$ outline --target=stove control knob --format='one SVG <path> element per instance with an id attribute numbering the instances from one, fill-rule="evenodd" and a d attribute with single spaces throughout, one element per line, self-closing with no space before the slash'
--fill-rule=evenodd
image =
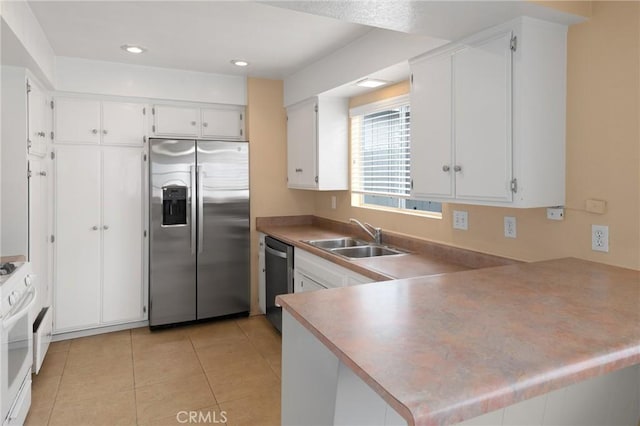
<path id="1" fill-rule="evenodd" d="M 15 291 L 11 293 L 8 298 L 9 305 L 12 306 L 16 303 L 17 297 L 16 293 Z"/>
<path id="2" fill-rule="evenodd" d="M 29 287 L 32 283 L 32 279 L 30 275 L 27 275 L 24 279 L 24 283 L 25 287 Z"/>

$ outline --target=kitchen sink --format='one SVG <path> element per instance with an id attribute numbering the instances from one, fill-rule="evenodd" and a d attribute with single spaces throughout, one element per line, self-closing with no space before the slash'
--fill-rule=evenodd
<path id="1" fill-rule="evenodd" d="M 404 254 L 404 252 L 399 250 L 387 247 L 370 244 L 369 245 L 361 246 L 338 248 L 330 250 L 332 253 L 344 256 L 350 258 L 366 258 L 371 257 Z"/>
<path id="2" fill-rule="evenodd" d="M 346 248 L 358 246 L 367 246 L 369 243 L 365 241 L 349 237 L 343 238 L 330 239 L 316 240 L 311 240 L 306 242 L 311 245 L 323 249 L 329 250 L 333 249 L 342 248 Z"/>

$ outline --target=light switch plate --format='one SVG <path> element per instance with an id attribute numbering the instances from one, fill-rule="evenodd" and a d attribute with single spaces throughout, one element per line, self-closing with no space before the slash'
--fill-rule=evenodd
<path id="1" fill-rule="evenodd" d="M 453 228 L 455 229 L 464 230 L 468 230 L 468 212 L 466 211 L 460 211 L 454 210 L 453 213 Z"/>

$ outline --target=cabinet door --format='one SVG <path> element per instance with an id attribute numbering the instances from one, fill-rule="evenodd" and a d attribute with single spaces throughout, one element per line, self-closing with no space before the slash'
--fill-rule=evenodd
<path id="1" fill-rule="evenodd" d="M 459 51 L 454 56 L 455 165 L 461 169 L 456 174 L 456 197 L 460 199 L 499 201 L 510 201 L 512 197 L 510 186 L 512 171 L 512 151 L 511 112 L 512 98 L 511 94 L 512 54 L 510 47 L 511 32 L 483 41 Z"/>
<path id="2" fill-rule="evenodd" d="M 244 128 L 243 112 L 238 110 L 228 109 L 202 109 L 202 136 L 215 139 L 230 140 L 243 140 Z"/>
<path id="3" fill-rule="evenodd" d="M 102 143 L 107 144 L 130 145 L 142 145 L 145 134 L 145 123 L 144 104 L 115 102 L 103 102 L 102 107 Z"/>
<path id="4" fill-rule="evenodd" d="M 49 233 L 49 199 L 48 195 L 49 187 L 49 175 L 46 169 L 46 161 L 43 159 L 29 160 L 29 169 L 31 173 L 29 180 L 29 260 L 36 275 L 36 284 L 38 291 L 36 306 L 32 311 L 37 313 L 43 307 L 48 305 L 50 286 L 50 282 L 48 274 L 49 268 Z"/>
<path id="5" fill-rule="evenodd" d="M 143 292 L 143 203 L 146 199 L 143 195 L 143 151 L 139 148 L 105 147 L 103 153 L 103 265 L 102 322 L 107 323 L 142 320 Z"/>
<path id="6" fill-rule="evenodd" d="M 322 290 L 327 288 L 317 281 L 302 273 L 297 272 L 295 273 L 294 288 L 294 293 L 298 293 L 302 292 Z"/>
<path id="7" fill-rule="evenodd" d="M 287 113 L 288 117 L 287 126 L 288 166 L 288 187 L 293 188 L 312 189 L 317 187 L 316 179 L 317 175 L 317 104 L 315 101 L 311 102 L 307 102 L 288 108 Z"/>
<path id="8" fill-rule="evenodd" d="M 83 146 L 69 147 L 56 147 L 55 170 L 56 251 L 55 286 L 54 306 L 56 331 L 66 331 L 91 327 L 100 324 L 101 235 L 100 228 L 101 209 L 100 184 L 101 157 L 99 148 Z"/>
<path id="9" fill-rule="evenodd" d="M 100 143 L 100 101 L 75 98 L 57 98 L 55 102 L 54 114 L 55 116 L 55 141 L 65 143 L 75 143 L 96 144 Z"/>
<path id="10" fill-rule="evenodd" d="M 179 107 L 160 105 L 154 107 L 154 135 L 177 136 L 187 136 L 194 137 L 198 136 L 200 123 L 199 109 L 195 108 Z"/>
<path id="11" fill-rule="evenodd" d="M 28 128 L 29 150 L 29 154 L 43 156 L 46 154 L 47 140 L 51 132 L 50 121 L 47 116 L 51 111 L 47 94 L 35 81 L 29 79 L 30 90 L 28 94 Z"/>
<path id="12" fill-rule="evenodd" d="M 412 192 L 412 197 L 429 199 L 429 197 L 450 198 L 454 196 L 454 173 L 452 161 L 453 151 L 451 106 L 452 74 L 451 53 L 446 53 L 411 65 L 413 80 L 411 88 L 411 174 L 413 183 Z"/>

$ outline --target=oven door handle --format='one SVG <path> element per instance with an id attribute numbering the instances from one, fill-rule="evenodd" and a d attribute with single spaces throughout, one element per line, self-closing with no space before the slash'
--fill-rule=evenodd
<path id="1" fill-rule="evenodd" d="M 24 313 L 31 309 L 36 299 L 37 291 L 35 287 L 31 287 L 29 291 L 30 297 L 25 298 L 19 307 L 16 308 L 14 312 L 10 312 L 8 316 L 2 320 L 4 330 L 10 327 L 20 319 Z"/>

